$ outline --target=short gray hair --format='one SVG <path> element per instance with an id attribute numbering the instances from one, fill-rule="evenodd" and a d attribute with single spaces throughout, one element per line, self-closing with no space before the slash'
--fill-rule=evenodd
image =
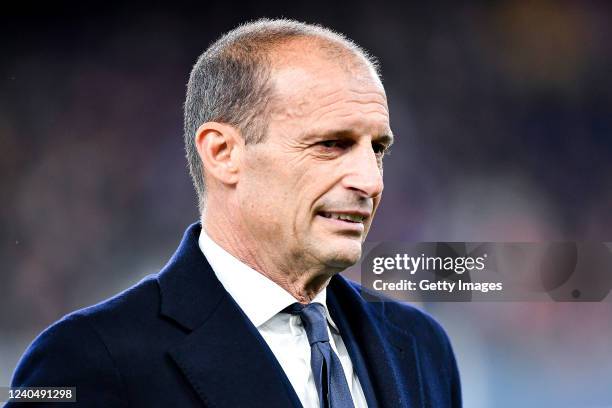
<path id="1" fill-rule="evenodd" d="M 199 127 L 204 123 L 212 121 L 229 124 L 237 128 L 247 144 L 262 142 L 266 136 L 270 102 L 273 95 L 270 79 L 272 68 L 271 53 L 276 46 L 298 38 L 311 38 L 319 41 L 324 51 L 356 56 L 371 66 L 378 76 L 378 64 L 375 58 L 371 56 L 362 48 L 342 35 L 327 28 L 287 19 L 259 19 L 239 26 L 220 37 L 199 57 L 190 74 L 184 107 L 184 137 L 186 153 L 189 169 L 198 197 L 200 211 L 204 211 L 205 185 L 202 163 L 195 146 L 195 135 Z"/>

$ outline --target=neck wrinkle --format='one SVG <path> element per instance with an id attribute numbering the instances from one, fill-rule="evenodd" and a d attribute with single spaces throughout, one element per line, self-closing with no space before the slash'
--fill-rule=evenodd
<path id="1" fill-rule="evenodd" d="M 266 252 L 268 248 L 262 248 L 258 251 L 253 250 L 254 246 L 250 243 L 256 242 L 247 230 L 240 234 L 234 233 L 237 229 L 235 219 L 228 217 L 226 211 L 215 212 L 209 205 L 206 216 L 202 215 L 201 220 L 202 227 L 208 236 L 218 245 L 233 256 L 256 271 L 277 284 L 288 292 L 299 302 L 305 304 L 310 303 L 320 291 L 324 290 L 332 276 L 339 271 L 325 272 L 318 270 L 308 271 L 312 268 L 297 268 L 304 270 L 300 273 L 295 273 L 295 266 L 287 265 L 277 265 L 272 261 L 258 255 L 262 252 Z"/>

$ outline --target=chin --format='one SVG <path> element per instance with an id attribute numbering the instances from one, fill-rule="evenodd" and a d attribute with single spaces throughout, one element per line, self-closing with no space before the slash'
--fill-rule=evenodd
<path id="1" fill-rule="evenodd" d="M 325 259 L 327 260 L 326 264 L 330 266 L 342 268 L 347 268 L 355 264 L 360 260 L 362 253 L 362 244 L 360 240 L 350 239 L 342 239 L 341 242 L 334 242 L 327 246 L 326 247 Z"/>

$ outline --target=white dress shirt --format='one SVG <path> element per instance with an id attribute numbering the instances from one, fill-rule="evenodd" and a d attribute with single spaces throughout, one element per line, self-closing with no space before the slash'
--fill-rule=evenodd
<path id="1" fill-rule="evenodd" d="M 319 408 L 319 401 L 310 363 L 310 346 L 299 316 L 280 312 L 297 301 L 292 295 L 274 282 L 237 259 L 212 240 L 202 229 L 199 239 L 199 246 L 222 285 L 233 298 L 264 339 L 280 364 L 301 402 L 305 408 Z M 366 399 L 344 343 L 335 324 L 331 318 L 326 303 L 326 287 L 311 301 L 321 303 L 325 308 L 331 347 L 339 357 L 347 380 L 355 407 L 367 407 Z"/>

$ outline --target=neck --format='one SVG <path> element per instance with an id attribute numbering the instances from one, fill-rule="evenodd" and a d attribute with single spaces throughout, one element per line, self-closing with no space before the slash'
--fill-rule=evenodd
<path id="1" fill-rule="evenodd" d="M 266 242 L 257 239 L 247 231 L 237 227 L 241 225 L 235 221 L 240 219 L 230 215 L 226 209 L 222 211 L 216 211 L 208 206 L 206 213 L 202 215 L 201 221 L 202 227 L 211 239 L 226 251 L 242 262 L 271 280 L 291 294 L 298 302 L 308 304 L 320 291 L 324 290 L 332 276 L 343 269 L 337 268 L 332 268 L 322 265 L 315 266 L 306 264 L 301 259 L 284 259 L 278 257 L 279 253 L 278 248 L 269 248 Z"/>

